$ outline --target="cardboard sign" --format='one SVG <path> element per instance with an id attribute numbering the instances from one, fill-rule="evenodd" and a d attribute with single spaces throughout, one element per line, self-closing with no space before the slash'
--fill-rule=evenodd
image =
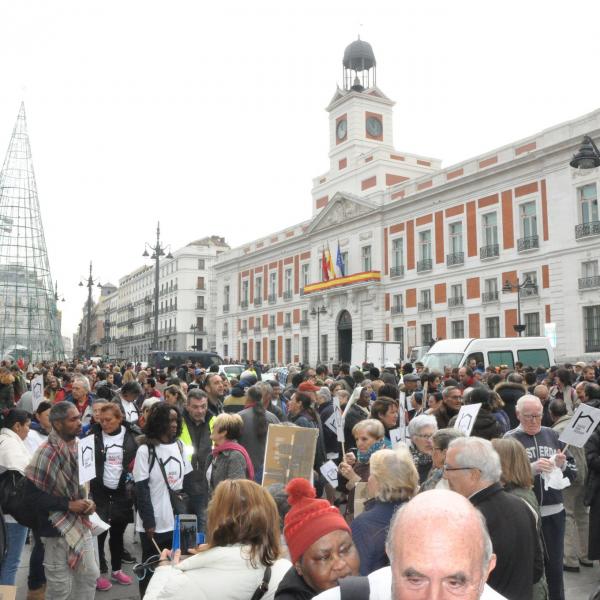
<path id="1" fill-rule="evenodd" d="M 460 408 L 454 427 L 455 428 L 461 431 L 468 437 L 470 435 L 474 425 L 479 411 L 481 407 L 481 402 L 476 404 L 464 405 Z"/>
<path id="2" fill-rule="evenodd" d="M 32 402 L 33 412 L 36 412 L 39 405 L 44 399 L 43 375 L 39 375 L 34 377 L 31 384 L 32 398 Z"/>
<path id="3" fill-rule="evenodd" d="M 337 474 L 338 476 L 338 469 L 337 465 L 332 461 L 334 460 L 329 460 L 320 467 L 320 471 L 323 476 L 334 488 L 337 487 L 338 483 Z"/>
<path id="4" fill-rule="evenodd" d="M 96 477 L 95 460 L 95 445 L 94 436 L 91 435 L 78 440 L 78 455 L 79 481 L 80 485 Z"/>
<path id="5" fill-rule="evenodd" d="M 559 438 L 560 441 L 578 448 L 582 448 L 585 444 L 600 422 L 600 409 L 595 408 L 585 404 L 581 404 L 575 411 Z"/>
<path id="6" fill-rule="evenodd" d="M 391 443 L 392 443 L 392 448 L 395 449 L 400 446 L 406 444 L 406 426 L 401 426 L 389 431 Z"/>
<path id="7" fill-rule="evenodd" d="M 0 600 L 16 600 L 17 588 L 16 586 L 0 585 Z"/>
<path id="8" fill-rule="evenodd" d="M 298 477 L 304 478 L 312 482 L 314 460 L 319 429 L 300 427 L 292 425 L 270 424 L 268 430 L 265 451 L 264 467 L 262 484 L 265 488 L 275 483 L 287 484 L 291 479 Z"/>
<path id="9" fill-rule="evenodd" d="M 367 482 L 358 482 L 355 487 L 354 506 L 354 518 L 360 515 L 364 510 L 364 506 L 365 502 L 369 499 L 368 495 Z"/>
<path id="10" fill-rule="evenodd" d="M 344 421 L 342 417 L 342 414 L 339 397 L 334 397 L 333 399 L 334 413 L 332 414 L 336 415 L 335 421 L 336 425 L 336 430 L 337 438 L 338 442 L 343 443 L 345 442 L 344 429 Z"/>
<path id="11" fill-rule="evenodd" d="M 410 410 L 411 407 L 408 406 L 407 401 L 407 397 L 405 392 L 400 392 L 399 401 L 399 406 L 401 409 Z"/>

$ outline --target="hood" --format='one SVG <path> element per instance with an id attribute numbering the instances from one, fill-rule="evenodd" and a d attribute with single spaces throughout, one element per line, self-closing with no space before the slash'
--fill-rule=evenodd
<path id="1" fill-rule="evenodd" d="M 32 420 L 30 424 L 30 429 L 35 431 L 41 435 L 47 436 L 49 432 L 47 432 L 37 420 Z"/>
<path id="2" fill-rule="evenodd" d="M 511 382 L 501 382 L 495 386 L 494 391 L 499 393 L 504 390 L 510 389 L 519 391 L 526 395 L 527 389 L 524 384 L 520 384 Z"/>

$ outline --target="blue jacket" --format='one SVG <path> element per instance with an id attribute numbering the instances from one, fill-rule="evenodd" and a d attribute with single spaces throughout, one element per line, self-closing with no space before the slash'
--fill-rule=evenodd
<path id="1" fill-rule="evenodd" d="M 533 436 L 528 434 L 519 426 L 506 433 L 504 437 L 514 437 L 525 447 L 530 463 L 535 462 L 541 458 L 545 458 L 550 459 L 558 450 L 562 450 L 566 445 L 558 440 L 559 434 L 552 429 L 542 426 L 540 432 Z M 534 491 L 540 507 L 556 504 L 562 504 L 563 500 L 562 491 L 551 488 L 545 491 L 540 474 L 536 474 L 534 480 Z M 574 459 L 567 451 L 567 464 L 563 474 L 573 483 L 577 475 L 577 470 Z"/>
<path id="2" fill-rule="evenodd" d="M 385 543 L 390 523 L 395 511 L 402 505 L 404 501 L 384 502 L 376 498 L 365 502 L 365 511 L 353 520 L 351 524 L 352 537 L 360 557 L 360 575 L 366 576 L 378 569 L 390 565 L 385 549 Z"/>

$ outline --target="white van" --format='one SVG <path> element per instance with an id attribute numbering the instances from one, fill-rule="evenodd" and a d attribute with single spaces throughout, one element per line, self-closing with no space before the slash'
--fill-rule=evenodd
<path id="1" fill-rule="evenodd" d="M 469 338 L 441 340 L 435 343 L 423 358 L 423 364 L 431 370 L 443 372 L 445 367 L 458 367 L 467 366 L 473 358 L 477 364 L 482 363 L 486 366 L 506 366 L 513 370 L 516 362 L 521 362 L 524 366 L 549 368 L 554 362 L 553 350 L 548 337 L 508 337 L 506 338 Z"/>

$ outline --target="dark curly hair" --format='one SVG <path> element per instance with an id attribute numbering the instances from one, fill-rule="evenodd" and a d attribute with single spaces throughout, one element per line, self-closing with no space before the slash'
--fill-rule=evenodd
<path id="1" fill-rule="evenodd" d="M 148 414 L 143 431 L 147 438 L 158 441 L 166 434 L 168 434 L 170 425 L 169 421 L 171 409 L 177 413 L 177 429 L 176 436 L 178 439 L 182 431 L 182 415 L 178 407 L 164 403 L 156 403 Z"/>

